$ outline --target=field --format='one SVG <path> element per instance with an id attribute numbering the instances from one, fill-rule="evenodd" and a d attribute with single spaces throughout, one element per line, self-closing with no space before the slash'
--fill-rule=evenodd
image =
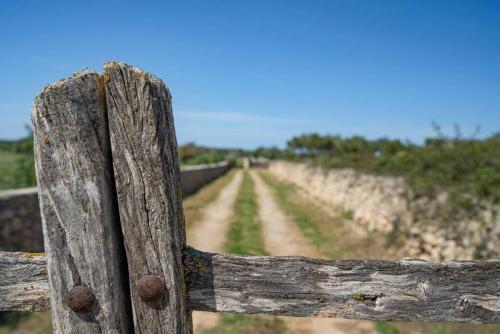
<path id="1" fill-rule="evenodd" d="M 29 136 L 18 141 L 0 141 L 0 189 L 8 189 L 34 186 L 36 183 L 33 154 L 32 138 Z"/>
<path id="2" fill-rule="evenodd" d="M 33 154 L 33 138 L 31 134 L 21 139 L 10 141 L 4 140 L 0 140 L 0 190 L 36 186 L 36 181 Z M 181 166 L 186 166 L 213 163 L 228 160 L 232 163 L 239 157 L 247 153 L 243 150 L 233 149 L 217 149 L 198 146 L 192 143 L 188 143 L 179 147 L 179 155 Z"/>

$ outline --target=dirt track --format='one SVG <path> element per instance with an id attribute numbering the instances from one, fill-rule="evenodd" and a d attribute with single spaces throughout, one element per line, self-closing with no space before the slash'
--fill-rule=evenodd
<path id="1" fill-rule="evenodd" d="M 257 198 L 259 220 L 262 225 L 264 244 L 268 252 L 273 255 L 298 255 L 318 258 L 322 257 L 316 249 L 310 245 L 297 226 L 279 207 L 270 189 L 255 171 L 251 171 L 250 174 L 255 184 L 255 190 Z M 215 201 L 203 210 L 202 218 L 191 226 L 187 234 L 188 244 L 201 250 L 213 252 L 222 252 L 233 213 L 234 206 L 242 180 L 242 171 L 237 171 L 230 182 L 221 192 Z M 367 334 L 376 333 L 372 323 L 367 321 L 357 321 L 337 319 L 324 319 L 280 317 L 287 323 L 290 333 L 295 334 L 344 334 L 348 333 L 359 334 Z M 193 312 L 193 325 L 195 334 L 201 334 L 204 330 L 217 326 L 218 314 L 203 312 Z"/>
<path id="2" fill-rule="evenodd" d="M 234 204 L 242 181 L 242 171 L 237 171 L 230 182 L 221 192 L 215 201 L 204 209 L 201 220 L 195 223 L 187 232 L 187 238 L 188 244 L 200 250 L 212 252 L 222 252 L 233 211 Z M 206 312 L 193 312 L 193 323 L 194 333 L 202 333 L 206 329 L 217 326 L 218 314 Z"/>
<path id="3" fill-rule="evenodd" d="M 298 255 L 310 257 L 320 258 L 321 256 L 307 241 L 300 231 L 296 224 L 281 211 L 270 189 L 256 172 L 252 170 L 251 175 L 255 184 L 255 188 L 259 210 L 259 219 L 262 225 L 265 248 L 273 255 Z M 337 319 L 301 318 L 282 317 L 286 322 L 291 333 L 310 334 L 360 334 L 377 333 L 372 322 Z"/>

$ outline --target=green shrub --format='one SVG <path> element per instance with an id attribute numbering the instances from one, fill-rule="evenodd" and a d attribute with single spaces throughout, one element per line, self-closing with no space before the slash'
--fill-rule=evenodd
<path id="1" fill-rule="evenodd" d="M 16 141 L 0 141 L 0 189 L 4 189 L 28 187 L 36 185 L 36 181 L 33 154 L 33 138 L 31 134 L 26 137 Z"/>
<path id="2" fill-rule="evenodd" d="M 472 216 L 476 213 L 477 203 L 481 201 L 500 204 L 500 133 L 485 139 L 463 139 L 457 129 L 455 138 L 445 137 L 436 125 L 438 137 L 427 139 L 423 145 L 387 139 L 369 140 L 359 136 L 343 138 L 339 136 L 308 134 L 297 136 L 288 141 L 286 149 L 281 151 L 279 158 L 295 161 L 307 161 L 314 165 L 329 168 L 352 168 L 360 172 L 381 175 L 399 176 L 404 178 L 417 197 L 422 196 L 432 197 L 445 190 L 449 195 L 449 204 L 440 214 L 447 221 L 466 215 Z"/>

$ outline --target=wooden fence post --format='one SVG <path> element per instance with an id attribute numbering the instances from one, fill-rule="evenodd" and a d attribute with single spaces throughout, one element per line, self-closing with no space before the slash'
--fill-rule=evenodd
<path id="1" fill-rule="evenodd" d="M 187 308 L 182 257 L 182 251 L 185 246 L 185 234 L 177 146 L 174 128 L 170 93 L 163 83 L 155 77 L 123 63 L 110 62 L 105 65 L 105 82 L 113 162 L 121 223 L 127 255 L 135 329 L 137 333 L 191 333 L 191 313 Z"/>
<path id="2" fill-rule="evenodd" d="M 132 329 L 128 292 L 128 285 L 121 262 L 124 258 L 124 254 L 116 205 L 104 92 L 102 80 L 97 73 L 82 73 L 47 86 L 35 99 L 32 115 L 35 149 L 35 159 L 44 236 L 45 250 L 47 255 L 51 310 L 55 333 L 130 333 Z"/>

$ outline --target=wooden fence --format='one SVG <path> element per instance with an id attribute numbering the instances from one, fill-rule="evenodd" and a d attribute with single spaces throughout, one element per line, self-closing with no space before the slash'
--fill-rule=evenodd
<path id="1" fill-rule="evenodd" d="M 0 252 L 0 310 L 35 311 L 51 309 L 55 333 L 188 333 L 192 332 L 191 315 L 192 310 L 315 317 L 338 317 L 355 319 L 500 323 L 500 262 L 496 260 L 438 263 L 415 260 L 381 261 L 322 260 L 299 257 L 247 257 L 206 253 L 186 246 L 176 142 L 170 94 L 160 79 L 125 64 L 112 62 L 106 64 L 104 73 L 82 73 L 48 86 L 36 98 L 33 109 L 36 166 L 46 254 Z"/>

